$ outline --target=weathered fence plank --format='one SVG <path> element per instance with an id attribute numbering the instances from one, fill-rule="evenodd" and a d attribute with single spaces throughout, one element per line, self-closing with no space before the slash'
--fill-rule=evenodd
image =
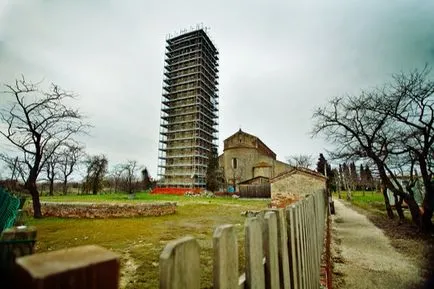
<path id="1" fill-rule="evenodd" d="M 289 244 L 288 248 L 288 252 L 290 268 L 290 272 L 291 288 L 295 289 L 299 289 L 298 267 L 297 260 L 297 241 L 296 230 L 295 209 L 295 205 L 286 208 L 287 221 L 288 243 Z"/>
<path id="2" fill-rule="evenodd" d="M 200 261 L 199 257 L 200 249 L 198 243 L 193 237 L 188 236 L 177 240 L 169 242 L 164 249 L 160 256 L 160 289 L 200 289 Z"/>
<path id="3" fill-rule="evenodd" d="M 236 234 L 234 226 L 226 224 L 217 227 L 213 235 L 214 264 L 213 273 L 214 289 L 230 289 L 237 288 L 239 279 L 238 270 L 238 247 Z"/>
<path id="4" fill-rule="evenodd" d="M 269 211 L 275 212 L 277 216 L 278 236 L 278 251 L 279 265 L 279 269 L 280 289 L 286 289 L 291 288 L 290 281 L 290 272 L 289 261 L 288 244 L 287 225 L 285 213 L 285 209 L 273 209 Z"/>
<path id="5" fill-rule="evenodd" d="M 314 237 L 314 234 L 312 230 L 312 224 L 313 226 L 311 219 L 312 214 L 311 207 L 311 200 L 312 200 L 311 196 L 309 196 L 306 201 L 306 221 L 308 225 L 307 228 L 307 234 L 308 238 L 307 240 L 308 260 L 308 272 L 309 288 L 315 288 L 313 275 L 314 267 L 312 259 L 313 257 L 312 245 L 312 241 Z"/>
<path id="6" fill-rule="evenodd" d="M 308 210 L 307 212 L 308 205 L 308 201 L 307 198 L 303 205 L 304 210 L 303 213 L 305 237 L 305 268 L 306 282 L 307 284 L 306 289 L 312 289 L 311 285 L 310 274 L 310 263 L 309 265 L 310 259 L 310 255 L 309 246 L 310 240 L 309 229 L 310 225 L 308 222 Z"/>
<path id="7" fill-rule="evenodd" d="M 278 248 L 277 218 L 275 212 L 266 212 L 264 217 L 265 231 L 263 243 L 264 245 L 264 251 L 266 260 L 265 269 L 265 280 L 266 288 L 271 289 L 280 289 L 279 271 Z"/>
<path id="8" fill-rule="evenodd" d="M 299 220 L 300 236 L 300 254 L 301 274 L 301 281 L 302 286 L 301 288 L 305 289 L 307 288 L 306 279 L 306 265 L 305 252 L 306 254 L 305 246 L 306 242 L 305 241 L 305 237 L 304 210 L 304 203 L 302 200 L 298 205 L 299 209 L 298 212 L 299 216 Z"/>
<path id="9" fill-rule="evenodd" d="M 310 215 L 313 213 L 309 210 L 310 208 L 310 200 L 311 196 L 308 196 L 307 200 L 306 198 L 305 211 L 306 232 L 307 239 L 306 237 L 306 241 L 307 262 L 307 271 L 308 287 L 309 289 L 313 289 L 312 270 L 313 269 L 312 262 L 311 244 L 312 236 L 311 228 Z"/>
<path id="10" fill-rule="evenodd" d="M 247 218 L 245 225 L 245 247 L 246 269 L 246 289 L 265 289 L 265 279 L 263 263 L 263 245 L 261 223 L 258 218 Z"/>
<path id="11" fill-rule="evenodd" d="M 305 249 L 306 243 L 305 228 L 306 228 L 304 220 L 304 207 L 305 201 L 301 201 L 299 204 L 299 217 L 300 237 L 300 242 L 301 258 L 300 263 L 301 261 L 301 273 L 302 271 L 301 278 L 303 287 L 301 288 L 307 289 L 306 267 L 306 247 Z"/>
<path id="12" fill-rule="evenodd" d="M 38 289 L 52 289 L 56 288 L 77 289 L 117 289 L 119 285 L 119 258 L 117 254 L 98 246 L 92 245 L 84 246 L 22 257 L 16 260 L 17 266 L 15 288 Z"/>
<path id="13" fill-rule="evenodd" d="M 302 262 L 303 264 L 302 248 L 301 250 L 302 244 L 301 223 L 300 219 L 301 219 L 300 209 L 300 205 L 298 202 L 295 206 L 295 220 L 296 236 L 297 256 L 297 269 L 299 284 L 299 288 L 302 289 L 304 288 L 303 283 L 303 269 Z"/>

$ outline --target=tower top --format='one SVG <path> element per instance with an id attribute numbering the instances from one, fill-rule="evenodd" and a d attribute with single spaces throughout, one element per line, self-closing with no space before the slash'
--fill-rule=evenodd
<path id="1" fill-rule="evenodd" d="M 203 23 L 199 23 L 195 25 L 197 26 L 191 26 L 188 28 L 182 29 L 178 32 L 179 31 L 176 31 L 172 33 L 168 33 L 166 36 L 166 40 L 180 36 L 187 33 L 195 31 L 202 30 L 203 30 L 207 35 L 210 30 L 210 28 L 206 26 L 203 25 Z"/>

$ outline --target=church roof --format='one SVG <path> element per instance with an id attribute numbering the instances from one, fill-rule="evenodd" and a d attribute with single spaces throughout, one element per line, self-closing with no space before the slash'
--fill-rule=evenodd
<path id="1" fill-rule="evenodd" d="M 274 157 L 275 159 L 276 153 L 267 146 L 261 139 L 256 136 L 245 132 L 241 130 L 241 127 L 238 131 L 224 140 L 224 142 L 239 135 L 246 135 L 251 137 L 255 139 L 257 142 L 258 143 L 271 153 Z"/>

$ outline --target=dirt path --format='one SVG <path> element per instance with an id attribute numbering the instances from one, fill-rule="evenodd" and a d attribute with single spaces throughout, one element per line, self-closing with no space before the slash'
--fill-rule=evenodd
<path id="1" fill-rule="evenodd" d="M 398 252 L 391 246 L 390 241 L 379 228 L 378 228 L 363 215 L 347 207 L 340 200 L 334 200 L 336 213 L 333 218 L 334 260 L 334 288 L 358 289 L 365 288 L 383 288 L 390 289 L 411 288 L 421 280 L 421 272 L 418 266 L 414 264 L 411 260 Z"/>

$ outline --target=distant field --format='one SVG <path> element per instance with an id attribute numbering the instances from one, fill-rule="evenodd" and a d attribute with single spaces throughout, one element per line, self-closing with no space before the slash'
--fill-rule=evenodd
<path id="1" fill-rule="evenodd" d="M 201 247 L 202 286 L 212 287 L 212 235 L 216 226 L 227 223 L 235 224 L 238 232 L 241 270 L 244 266 L 244 249 L 242 245 L 243 238 L 243 227 L 245 219 L 240 213 L 246 210 L 258 210 L 265 209 L 270 201 L 266 200 L 249 200 L 226 198 L 213 198 L 191 197 L 164 195 L 151 195 L 147 193 L 138 193 L 135 200 L 129 200 L 127 194 L 112 194 L 96 195 L 41 197 L 42 201 L 55 201 L 68 202 L 72 201 L 89 202 L 139 202 L 162 201 L 174 201 L 178 203 L 177 213 L 173 215 L 158 217 L 124 218 L 116 219 L 72 219 L 46 218 L 38 220 L 30 219 L 27 224 L 37 226 L 38 232 L 37 253 L 88 244 L 97 244 L 121 254 L 122 270 L 122 288 L 159 288 L 158 269 L 159 256 L 166 243 L 186 235 L 196 236 Z"/>

